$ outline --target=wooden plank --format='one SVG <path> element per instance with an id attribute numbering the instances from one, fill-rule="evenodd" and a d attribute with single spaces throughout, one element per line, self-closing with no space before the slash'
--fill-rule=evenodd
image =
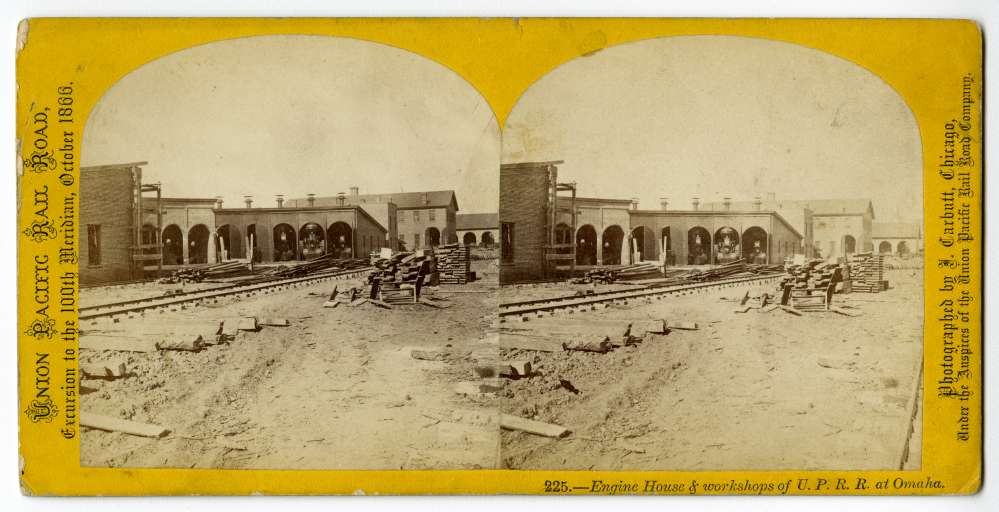
<path id="1" fill-rule="evenodd" d="M 796 316 L 801 316 L 802 314 L 801 312 L 792 307 L 782 305 L 781 304 L 780 309 L 788 313 L 792 314 Z"/>
<path id="2" fill-rule="evenodd" d="M 684 330 L 697 330 L 700 328 L 696 322 L 674 321 L 664 320 L 665 324 L 669 329 Z"/>
<path id="3" fill-rule="evenodd" d="M 540 422 L 507 414 L 501 414 L 500 423 L 501 428 L 521 431 L 552 438 L 562 438 L 568 436 L 572 431 L 559 425 Z"/>
<path id="4" fill-rule="evenodd" d="M 290 326 L 290 321 L 286 318 L 265 318 L 257 322 L 261 325 L 266 326 L 270 326 L 285 327 Z"/>
<path id="5" fill-rule="evenodd" d="M 169 434 L 170 430 L 158 425 L 137 422 L 98 414 L 83 412 L 80 418 L 80 424 L 85 427 L 112 432 L 120 432 L 143 437 L 160 438 Z"/>

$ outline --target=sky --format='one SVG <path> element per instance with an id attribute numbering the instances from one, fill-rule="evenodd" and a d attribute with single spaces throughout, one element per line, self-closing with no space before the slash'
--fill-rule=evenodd
<path id="1" fill-rule="evenodd" d="M 689 210 L 692 196 L 703 201 L 746 200 L 771 194 L 783 199 L 872 198 L 877 221 L 920 221 L 922 217 L 922 160 L 918 126 L 902 98 L 881 79 L 857 65 L 824 52 L 782 42 L 727 36 L 694 36 L 652 39 L 608 48 L 563 64 L 532 85 L 515 106 L 504 127 L 503 162 L 565 160 L 559 168 L 560 181 L 577 181 L 581 197 L 639 198 L 641 208 L 659 208 L 659 197 L 668 197 L 672 208 Z"/>
<path id="2" fill-rule="evenodd" d="M 223 41 L 191 48 L 154 60 L 121 79 L 97 103 L 85 127 L 81 158 L 83 166 L 145 161 L 143 182 L 162 182 L 165 197 L 223 197 L 227 206 L 243 206 L 243 195 L 254 195 L 255 206 L 274 206 L 276 193 L 291 197 L 335 195 L 357 185 L 363 194 L 455 189 L 462 213 L 498 211 L 499 129 L 491 108 L 473 87 L 444 66 L 412 53 L 384 45 L 343 38 L 311 36 L 264 36 Z"/>

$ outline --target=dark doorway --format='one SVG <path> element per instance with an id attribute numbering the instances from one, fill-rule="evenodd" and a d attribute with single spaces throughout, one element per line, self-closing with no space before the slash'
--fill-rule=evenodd
<path id="1" fill-rule="evenodd" d="M 711 238 L 709 233 L 705 228 L 697 226 L 688 230 L 688 265 L 702 265 L 710 263 L 711 259 Z"/>
<path id="2" fill-rule="evenodd" d="M 769 262 L 768 234 L 762 228 L 754 226 L 746 230 L 742 236 L 742 245 L 746 261 L 750 263 L 759 264 L 765 264 Z"/>
<path id="3" fill-rule="evenodd" d="M 288 224 L 283 223 L 273 227 L 273 245 L 274 255 L 273 260 L 277 262 L 286 261 L 294 261 L 297 257 L 297 242 L 295 230 Z"/>
<path id="4" fill-rule="evenodd" d="M 353 258 L 352 232 L 352 228 L 347 224 L 343 222 L 336 222 L 330 226 L 327 232 L 327 253 L 332 255 L 337 258 Z"/>
<path id="5" fill-rule="evenodd" d="M 621 264 L 621 257 L 624 234 L 623 229 L 616 225 L 613 225 L 605 229 L 602 236 L 603 241 L 602 254 L 602 261 L 604 265 L 617 265 Z"/>
<path id="6" fill-rule="evenodd" d="M 576 242 L 577 246 L 576 249 L 577 265 L 597 265 L 597 244 L 596 231 L 592 225 L 584 225 L 577 230 Z"/>
<path id="7" fill-rule="evenodd" d="M 198 224 L 189 229 L 188 240 L 188 260 L 190 264 L 203 264 L 208 262 L 208 249 L 210 233 L 209 229 L 204 224 Z"/>

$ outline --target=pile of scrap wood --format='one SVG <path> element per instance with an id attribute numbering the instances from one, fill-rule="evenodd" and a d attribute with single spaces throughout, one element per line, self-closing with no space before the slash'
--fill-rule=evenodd
<path id="1" fill-rule="evenodd" d="M 170 284 L 177 283 L 201 282 L 207 279 L 213 279 L 245 274 L 249 272 L 249 264 L 246 262 L 235 261 L 231 262 L 206 266 L 192 267 L 186 267 L 177 270 L 170 276 L 159 279 L 158 282 Z"/>
<path id="2" fill-rule="evenodd" d="M 341 258 L 334 257 L 333 255 L 325 255 L 314 259 L 302 262 L 297 262 L 266 269 L 260 273 L 260 277 L 268 277 L 287 278 L 302 277 L 324 271 L 339 271 L 357 269 L 363 268 L 368 266 L 367 262 L 363 259 Z"/>
<path id="3" fill-rule="evenodd" d="M 888 281 L 884 279 L 884 256 L 881 254 L 875 254 L 868 252 L 853 255 L 850 259 L 850 265 L 851 289 L 856 292 L 877 293 L 888 289 Z"/>
<path id="4" fill-rule="evenodd" d="M 785 274 L 779 282 L 778 288 L 783 290 L 786 284 L 797 290 L 810 289 L 819 289 L 824 290 L 830 285 L 843 281 L 843 269 L 840 264 L 827 262 L 820 259 L 812 259 L 800 264 L 790 264 L 785 267 Z"/>
<path id="5" fill-rule="evenodd" d="M 440 283 L 447 284 L 465 284 L 469 281 L 470 273 L 470 254 L 468 246 L 456 244 L 448 244 L 435 247 L 433 251 L 436 259 L 436 265 Z"/>
<path id="6" fill-rule="evenodd" d="M 368 274 L 367 281 L 369 288 L 368 298 L 388 304 L 411 304 L 420 302 L 421 295 L 423 286 L 436 284 L 437 278 L 437 271 L 436 260 L 434 256 L 420 252 L 401 252 L 393 255 L 389 258 L 377 258 L 373 263 L 376 269 Z"/>
<path id="7" fill-rule="evenodd" d="M 618 281 L 630 281 L 660 278 L 664 275 L 661 270 L 657 265 L 650 263 L 639 263 L 631 265 L 592 269 L 586 272 L 583 277 L 573 279 L 571 282 L 577 284 L 585 284 L 594 283 L 609 284 Z"/>
<path id="8" fill-rule="evenodd" d="M 838 263 L 833 263 L 818 259 L 812 259 L 799 264 L 788 264 L 785 268 L 785 274 L 780 281 L 778 287 L 781 291 L 780 306 L 791 306 L 794 310 L 812 311 L 830 310 L 832 306 L 833 294 L 838 283 L 844 281 L 844 274 L 842 266 Z"/>

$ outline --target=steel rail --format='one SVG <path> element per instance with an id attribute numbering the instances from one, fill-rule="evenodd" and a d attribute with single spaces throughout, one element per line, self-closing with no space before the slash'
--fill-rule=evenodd
<path id="1" fill-rule="evenodd" d="M 541 315 L 567 309 L 595 309 L 597 305 L 616 302 L 626 304 L 632 299 L 646 299 L 649 303 L 653 299 L 660 300 L 667 296 L 675 294 L 697 293 L 713 289 L 731 287 L 754 283 L 760 283 L 775 282 L 782 277 L 784 273 L 776 273 L 764 275 L 726 279 L 715 281 L 633 290 L 605 292 L 581 296 L 561 297 L 520 302 L 500 304 L 499 318 L 529 315 L 533 313 Z"/>
<path id="2" fill-rule="evenodd" d="M 371 271 L 373 266 L 341 271 L 320 273 L 308 276 L 270 280 L 262 282 L 187 292 L 179 294 L 158 296 L 80 308 L 77 314 L 80 321 L 140 312 L 146 310 L 181 305 L 191 302 L 200 304 L 207 300 L 216 302 L 221 298 L 234 295 L 243 295 L 247 297 L 261 293 L 268 293 L 294 286 L 299 286 L 334 280 L 343 280 L 361 277 Z"/>

